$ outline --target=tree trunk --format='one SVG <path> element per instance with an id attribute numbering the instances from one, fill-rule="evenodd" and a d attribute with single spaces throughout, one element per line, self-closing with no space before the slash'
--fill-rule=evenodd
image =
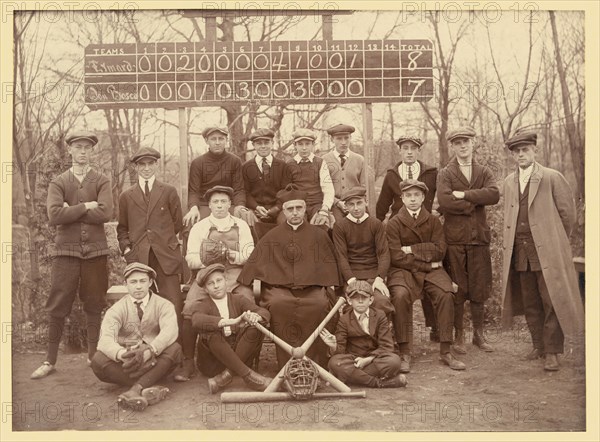
<path id="1" fill-rule="evenodd" d="M 559 45 L 555 16 L 553 11 L 549 11 L 552 32 L 555 49 L 557 69 L 561 86 L 561 91 L 563 104 L 563 108 L 566 122 L 566 131 L 572 158 L 573 168 L 577 184 L 577 193 L 582 200 L 585 196 L 584 175 L 584 166 L 583 147 L 577 135 L 577 129 L 575 125 L 571 109 L 569 92 L 566 77 L 566 73 L 564 68 Z"/>

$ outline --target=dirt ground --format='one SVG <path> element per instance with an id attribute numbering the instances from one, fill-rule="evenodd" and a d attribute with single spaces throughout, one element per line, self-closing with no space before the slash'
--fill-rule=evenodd
<path id="1" fill-rule="evenodd" d="M 172 391 L 167 399 L 141 412 L 119 409 L 115 399 L 124 388 L 100 382 L 86 365 L 86 354 L 60 354 L 56 372 L 44 380 L 30 380 L 29 375 L 43 360 L 44 354 L 40 344 L 37 350 L 15 344 L 13 352 L 13 384 L 12 422 L 14 431 L 94 430 L 274 430 L 367 431 L 395 432 L 402 431 L 586 431 L 586 377 L 583 338 L 568 341 L 565 356 L 560 358 L 561 368 L 559 372 L 543 372 L 543 361 L 524 361 L 521 357 L 531 349 L 529 335 L 522 323 L 509 332 L 502 333 L 489 326 L 487 337 L 497 351 L 486 354 L 469 343 L 467 355 L 461 357 L 468 367 L 464 372 L 451 371 L 438 360 L 438 345 L 429 342 L 429 331 L 417 322 L 415 326 L 413 361 L 406 388 L 380 390 L 367 388 L 365 399 L 336 399 L 263 403 L 225 404 L 220 402 L 220 397 L 208 395 L 206 378 L 199 374 L 188 383 L 164 382 Z M 259 370 L 272 377 L 276 372 L 273 344 L 265 344 L 262 351 Z M 236 378 L 228 391 L 248 391 L 241 380 Z"/>

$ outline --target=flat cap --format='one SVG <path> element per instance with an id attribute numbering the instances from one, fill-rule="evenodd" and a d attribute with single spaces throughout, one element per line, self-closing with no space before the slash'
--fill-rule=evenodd
<path id="1" fill-rule="evenodd" d="M 349 284 L 346 290 L 346 294 L 349 298 L 359 293 L 371 297 L 373 293 L 371 284 L 364 280 L 356 280 Z"/>
<path id="2" fill-rule="evenodd" d="M 214 127 L 209 127 L 205 128 L 202 132 L 202 134 L 205 139 L 209 137 L 212 133 L 217 132 L 218 132 L 226 136 L 230 135 L 229 134 L 228 129 L 225 127 L 220 127 L 212 126 Z"/>
<path id="3" fill-rule="evenodd" d="M 154 269 L 142 263 L 138 262 L 132 262 L 125 267 L 123 274 L 125 279 L 127 279 L 129 275 L 136 271 L 145 273 L 149 275 L 152 279 L 156 279 L 156 273 Z"/>
<path id="4" fill-rule="evenodd" d="M 446 137 L 447 141 L 451 141 L 457 138 L 473 138 L 477 135 L 473 128 L 465 126 L 466 127 L 461 127 L 451 130 L 447 132 Z"/>
<path id="5" fill-rule="evenodd" d="M 196 280 L 199 286 L 203 287 L 206 281 L 211 274 L 218 271 L 225 273 L 225 265 L 218 263 L 214 263 L 202 269 L 197 273 Z"/>
<path id="6" fill-rule="evenodd" d="M 301 140 L 306 139 L 310 140 L 314 142 L 317 138 L 315 134 L 312 130 L 305 128 L 300 128 L 293 132 L 292 137 L 294 142 L 296 142 Z"/>
<path id="7" fill-rule="evenodd" d="M 294 184 L 288 184 L 284 189 L 280 190 L 277 194 L 277 198 L 282 204 L 289 201 L 296 200 L 306 200 L 306 192 L 299 190 L 298 186 Z"/>
<path id="8" fill-rule="evenodd" d="M 521 145 L 532 145 L 530 144 L 537 145 L 537 133 L 530 131 L 517 131 L 513 136 L 506 141 L 506 145 L 509 150 L 512 150 Z"/>
<path id="9" fill-rule="evenodd" d="M 341 200 L 345 202 L 353 198 L 362 198 L 366 197 L 366 192 L 367 194 L 366 188 L 362 186 L 355 186 L 348 190 L 343 193 L 341 197 Z"/>
<path id="10" fill-rule="evenodd" d="M 353 126 L 344 124 L 337 124 L 327 129 L 327 133 L 331 136 L 345 134 L 351 134 L 355 132 L 355 128 Z"/>
<path id="11" fill-rule="evenodd" d="M 424 182 L 419 181 L 415 179 L 407 179 L 409 180 L 405 180 L 401 181 L 399 186 L 400 188 L 401 193 L 409 189 L 414 188 L 418 188 L 420 189 L 426 194 L 429 190 L 427 186 Z"/>
<path id="12" fill-rule="evenodd" d="M 69 134 L 65 140 L 68 145 L 72 144 L 74 141 L 81 140 L 86 140 L 92 143 L 93 147 L 98 143 L 98 139 L 96 135 L 92 132 L 88 131 L 79 130 L 73 132 Z"/>
<path id="13" fill-rule="evenodd" d="M 275 134 L 271 129 L 265 128 L 261 128 L 263 129 L 258 129 L 251 134 L 249 138 L 250 141 L 255 141 L 259 139 L 270 139 L 272 140 L 274 138 Z"/>
<path id="14" fill-rule="evenodd" d="M 233 188 L 226 186 L 217 185 L 207 190 L 204 195 L 204 199 L 208 202 L 213 194 L 216 193 L 223 193 L 228 194 L 231 199 L 233 198 L 233 194 L 234 192 Z"/>
<path id="15" fill-rule="evenodd" d="M 411 142 L 417 145 L 417 147 L 421 147 L 423 144 L 423 142 L 419 137 L 407 135 L 401 135 L 396 142 L 396 143 L 399 147 L 402 143 L 407 142 Z"/>
<path id="16" fill-rule="evenodd" d="M 152 158 L 150 159 L 158 160 L 161 156 L 159 152 L 155 149 L 148 147 L 143 147 L 138 150 L 131 159 L 132 162 L 135 163 L 145 158 Z"/>

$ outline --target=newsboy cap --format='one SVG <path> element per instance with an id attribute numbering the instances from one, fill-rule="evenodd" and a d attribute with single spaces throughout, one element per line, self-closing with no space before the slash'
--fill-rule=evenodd
<path id="1" fill-rule="evenodd" d="M 230 199 L 233 199 L 233 195 L 234 191 L 233 188 L 226 186 L 217 185 L 207 190 L 204 195 L 204 199 L 208 202 L 213 194 L 216 193 L 224 193 L 228 195 L 229 195 Z"/>
<path id="2" fill-rule="evenodd" d="M 350 298 L 359 293 L 371 297 L 373 293 L 371 284 L 364 280 L 356 280 L 350 283 L 346 289 L 346 295 Z"/>
<path id="3" fill-rule="evenodd" d="M 350 189 L 346 190 L 342 195 L 340 199 L 345 202 L 353 198 L 365 198 L 366 196 L 366 188 L 362 186 L 355 186 Z"/>
<path id="4" fill-rule="evenodd" d="M 407 135 L 401 135 L 396 142 L 396 144 L 400 147 L 402 143 L 407 142 L 411 142 L 417 145 L 417 147 L 421 147 L 423 144 L 423 142 L 419 137 Z"/>
<path id="5" fill-rule="evenodd" d="M 80 130 L 79 131 L 75 131 L 68 135 L 65 140 L 68 145 L 72 144 L 74 141 L 81 140 L 86 140 L 92 143 L 94 147 L 98 142 L 98 138 L 93 132 Z"/>
<path id="6" fill-rule="evenodd" d="M 512 150 L 516 148 L 521 145 L 532 145 L 530 144 L 537 145 L 537 133 L 530 131 L 519 131 L 506 141 L 506 145 L 509 150 Z"/>
<path id="7" fill-rule="evenodd" d="M 201 287 L 203 287 L 207 280 L 209 276 L 213 273 L 218 271 L 224 273 L 225 271 L 225 265 L 218 263 L 214 263 L 200 270 L 199 271 L 196 277 L 197 284 Z"/>
<path id="8" fill-rule="evenodd" d="M 457 138 L 474 138 L 477 134 L 473 128 L 465 126 L 466 127 L 461 127 L 451 130 L 447 132 L 446 137 L 447 141 L 451 141 Z"/>
<path id="9" fill-rule="evenodd" d="M 306 200 L 306 192 L 299 190 L 298 186 L 294 184 L 288 184 L 284 189 L 280 190 L 277 194 L 277 198 L 282 204 L 289 201 L 296 200 Z"/>
<path id="10" fill-rule="evenodd" d="M 339 135 L 344 134 L 351 134 L 355 132 L 355 128 L 353 126 L 344 124 L 337 124 L 327 129 L 327 133 L 331 136 Z"/>
<path id="11" fill-rule="evenodd" d="M 228 129 L 225 127 L 220 127 L 212 126 L 214 127 L 209 127 L 205 128 L 202 132 L 202 134 L 205 139 L 209 137 L 212 133 L 217 132 L 218 132 L 226 136 L 230 135 L 229 134 Z"/>
<path id="12" fill-rule="evenodd" d="M 136 271 L 145 273 L 149 275 L 152 279 L 156 279 L 157 274 L 154 269 L 149 266 L 139 262 L 132 262 L 125 267 L 123 274 L 125 279 L 127 279 L 129 275 Z"/>
<path id="13" fill-rule="evenodd" d="M 145 158 L 152 158 L 150 159 L 158 160 L 161 156 L 159 152 L 157 150 L 150 147 L 143 147 L 137 151 L 131 159 L 132 162 L 135 163 Z"/>
<path id="14" fill-rule="evenodd" d="M 301 141 L 299 140 L 307 139 L 314 142 L 317 138 L 315 134 L 312 130 L 305 128 L 300 128 L 293 132 L 292 137 L 294 142 Z"/>
<path id="15" fill-rule="evenodd" d="M 426 194 L 429 190 L 427 186 L 424 182 L 419 181 L 415 179 L 407 179 L 409 180 L 405 180 L 401 181 L 399 187 L 400 187 L 400 191 L 401 193 L 412 188 L 418 188 L 420 189 Z"/>
<path id="16" fill-rule="evenodd" d="M 275 133 L 271 130 L 267 128 L 261 128 L 263 129 L 258 129 L 251 134 L 249 138 L 251 142 L 261 139 L 273 139 L 275 135 Z"/>

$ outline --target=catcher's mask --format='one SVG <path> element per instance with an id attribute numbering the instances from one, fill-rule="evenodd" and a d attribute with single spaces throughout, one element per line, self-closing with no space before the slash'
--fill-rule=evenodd
<path id="1" fill-rule="evenodd" d="M 303 400 L 310 399 L 317 389 L 318 381 L 318 370 L 313 362 L 308 359 L 291 359 L 288 363 L 284 375 L 284 384 L 287 389 L 295 399 Z"/>

